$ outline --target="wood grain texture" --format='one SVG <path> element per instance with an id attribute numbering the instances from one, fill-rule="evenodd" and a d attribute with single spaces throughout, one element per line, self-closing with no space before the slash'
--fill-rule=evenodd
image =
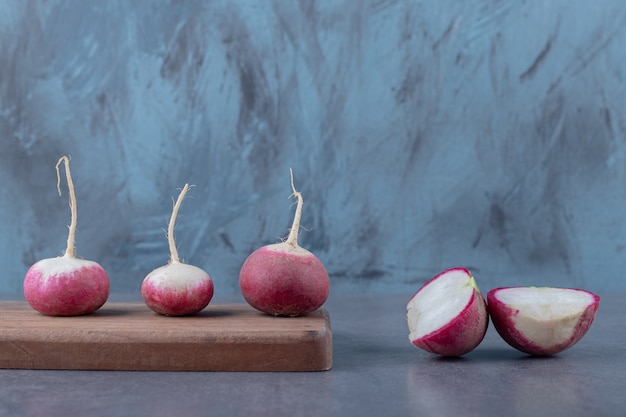
<path id="1" fill-rule="evenodd" d="M 184 371 L 318 371 L 331 369 L 332 363 L 332 336 L 329 313 L 323 308 L 306 316 L 292 318 L 274 317 L 260 313 L 245 304 L 212 304 L 195 316 L 183 317 L 167 317 L 156 314 L 142 303 L 107 303 L 94 314 L 76 317 L 48 317 L 33 310 L 24 302 L 6 301 L 0 303 L 0 368 L 30 369 L 119 370 Z"/>

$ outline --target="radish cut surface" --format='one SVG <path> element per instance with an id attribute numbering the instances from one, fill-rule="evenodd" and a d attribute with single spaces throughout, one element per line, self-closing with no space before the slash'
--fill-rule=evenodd
<path id="1" fill-rule="evenodd" d="M 525 316 L 534 318 L 540 320 L 554 318 L 565 318 L 581 314 L 590 304 L 594 303 L 595 299 L 594 295 L 588 292 L 574 289 L 530 287 L 526 288 L 520 287 L 513 287 L 496 292 L 496 296 L 498 300 L 510 306 L 519 310 L 523 310 Z"/>
<path id="2" fill-rule="evenodd" d="M 446 273 L 445 277 L 440 275 L 440 279 L 432 281 L 416 294 L 409 304 L 409 312 L 408 316 L 411 339 L 418 339 L 439 329 L 451 321 L 468 305 L 474 292 L 475 286 L 468 283 L 468 276 L 463 270 L 457 269 Z M 474 281 L 472 277 L 470 282 Z"/>

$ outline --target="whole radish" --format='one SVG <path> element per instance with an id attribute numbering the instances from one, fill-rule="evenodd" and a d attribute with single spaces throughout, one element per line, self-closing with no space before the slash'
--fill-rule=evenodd
<path id="1" fill-rule="evenodd" d="M 157 313 L 169 316 L 179 316 L 195 314 L 205 308 L 213 297 L 214 289 L 212 280 L 208 274 L 200 268 L 180 262 L 174 239 L 174 226 L 180 206 L 189 188 L 189 184 L 185 184 L 174 206 L 168 229 L 168 238 L 170 253 L 170 260 L 168 264 L 152 271 L 144 279 L 141 288 L 141 294 L 147 306 Z"/>
<path id="2" fill-rule="evenodd" d="M 261 247 L 248 256 L 241 268 L 239 280 L 241 292 L 246 301 L 257 310 L 276 316 L 292 316 L 304 315 L 317 309 L 323 305 L 329 295 L 330 283 L 328 274 L 322 263 L 314 254 L 299 246 L 297 240 L 303 200 L 300 192 L 296 191 L 293 179 L 293 172 L 290 171 L 293 194 L 297 199 L 297 206 L 292 226 L 288 237 L 286 241 Z"/>
<path id="3" fill-rule="evenodd" d="M 76 258 L 75 251 L 75 238 L 77 223 L 76 199 L 69 166 L 69 157 L 63 155 L 56 164 L 57 178 L 57 189 L 61 196 L 59 165 L 64 162 L 70 198 L 71 220 L 66 251 L 62 256 L 40 260 L 30 267 L 25 276 L 24 283 L 24 295 L 26 300 L 32 308 L 43 314 L 53 316 L 74 316 L 92 313 L 101 307 L 108 298 L 110 290 L 110 283 L 108 275 L 98 263 L 92 261 Z"/>

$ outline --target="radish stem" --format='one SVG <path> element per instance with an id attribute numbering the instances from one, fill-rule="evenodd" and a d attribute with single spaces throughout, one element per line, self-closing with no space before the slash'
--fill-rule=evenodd
<path id="1" fill-rule="evenodd" d="M 297 205 L 292 226 L 289 233 L 286 243 L 296 247 L 298 246 L 297 240 L 298 238 L 298 233 L 300 225 L 301 212 L 302 212 L 303 199 L 300 192 L 295 189 L 294 182 L 293 172 L 290 167 L 291 184 L 293 192 L 291 195 L 297 197 Z"/>
<path id="2" fill-rule="evenodd" d="M 70 199 L 71 221 L 69 228 L 69 235 L 67 241 L 67 248 L 64 255 L 71 257 L 75 257 L 75 239 L 77 224 L 77 219 L 76 200 L 74 188 L 69 165 L 70 158 L 67 156 L 63 156 L 58 161 L 56 165 L 57 179 L 57 187 L 59 195 L 62 196 L 60 185 L 60 174 L 59 167 L 61 163 L 65 163 L 65 170 Z"/>
<path id="3" fill-rule="evenodd" d="M 179 209 L 185 196 L 190 186 L 186 183 L 174 205 L 173 211 L 169 223 L 167 236 L 169 245 L 170 253 L 170 263 L 180 263 L 179 258 L 177 250 L 175 243 L 174 234 L 174 228 Z"/>

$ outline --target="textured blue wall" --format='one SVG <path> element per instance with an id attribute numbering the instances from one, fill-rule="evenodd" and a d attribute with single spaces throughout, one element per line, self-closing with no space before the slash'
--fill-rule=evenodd
<path id="1" fill-rule="evenodd" d="M 483 290 L 500 285 L 565 285 L 600 291 L 626 291 L 626 221 L 626 7 L 622 0 L 534 1 L 501 0 L 445 1 L 374 0 L 312 1 L 0 1 L 0 242 L 1 292 L 21 295 L 24 272 L 36 260 L 63 253 L 69 221 L 67 194 L 57 196 L 54 166 L 59 156 L 70 154 L 78 201 L 77 255 L 99 262 L 111 275 L 113 292 L 136 293 L 145 274 L 168 261 L 165 232 L 173 198 L 187 181 L 194 185 L 182 207 L 175 234 L 182 259 L 208 271 L 216 283 L 216 293 L 238 293 L 238 269 L 250 251 L 287 235 L 294 209 L 290 199 L 289 166 L 305 202 L 300 243 L 326 263 L 335 292 L 411 292 L 444 267 L 470 266 Z"/>

